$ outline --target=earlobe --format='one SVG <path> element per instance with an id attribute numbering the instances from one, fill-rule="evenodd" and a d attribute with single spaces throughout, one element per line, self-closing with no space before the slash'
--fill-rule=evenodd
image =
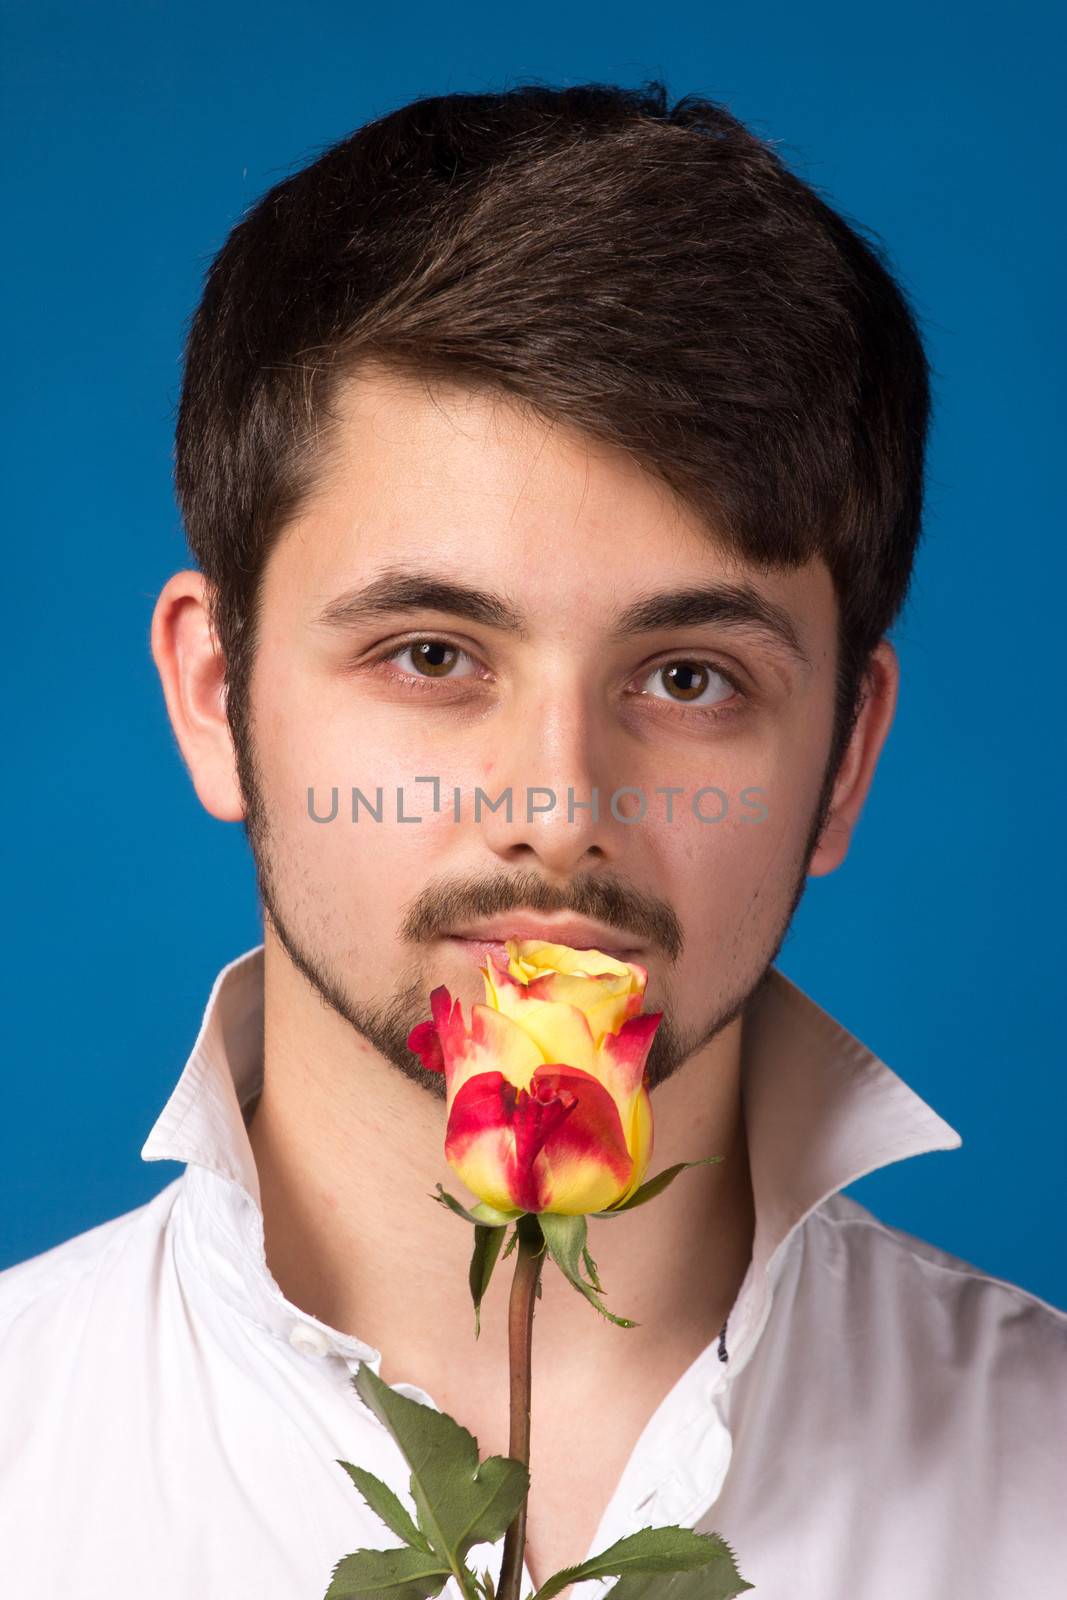
<path id="1" fill-rule="evenodd" d="M 234 749 L 225 709 L 225 661 L 209 626 L 209 585 L 203 574 L 192 570 L 177 573 L 168 580 L 155 605 L 151 627 L 151 645 L 174 735 L 200 801 L 210 814 L 223 821 L 241 821 L 246 813 L 237 775 Z"/>
<path id="2" fill-rule="evenodd" d="M 808 866 L 808 877 L 827 875 L 841 865 L 847 855 L 853 832 L 870 789 L 879 758 L 894 717 L 900 677 L 899 661 L 894 647 L 888 639 L 882 639 L 872 655 L 865 683 L 865 698 L 839 771 L 827 820 Z"/>

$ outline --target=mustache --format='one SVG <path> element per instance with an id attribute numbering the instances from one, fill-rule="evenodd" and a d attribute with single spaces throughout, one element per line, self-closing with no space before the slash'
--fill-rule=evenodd
<path id="1" fill-rule="evenodd" d="M 607 876 L 588 873 L 575 878 L 565 887 L 554 886 L 533 872 L 503 874 L 486 879 L 456 878 L 427 888 L 406 908 L 401 925 L 401 938 L 416 945 L 436 938 L 455 924 L 508 912 L 568 913 L 597 919 L 624 936 L 635 936 L 662 951 L 670 962 L 679 959 L 684 943 L 680 921 L 666 903 Z"/>

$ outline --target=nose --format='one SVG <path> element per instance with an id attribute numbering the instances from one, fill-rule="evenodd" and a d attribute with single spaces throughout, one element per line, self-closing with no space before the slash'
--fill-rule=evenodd
<path id="1" fill-rule="evenodd" d="M 484 788 L 493 809 L 483 802 L 479 826 L 486 845 L 507 865 L 539 869 L 544 875 L 564 877 L 618 860 L 640 825 L 626 819 L 636 808 L 633 796 L 618 796 L 613 810 L 612 797 L 627 780 L 616 772 L 608 721 L 568 677 L 554 688 L 544 686 L 526 707 L 516 706 L 507 725 L 494 727 L 492 779 Z"/>

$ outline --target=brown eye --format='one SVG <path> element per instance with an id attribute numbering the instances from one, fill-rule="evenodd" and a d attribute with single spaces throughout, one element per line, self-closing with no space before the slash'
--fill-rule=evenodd
<path id="1" fill-rule="evenodd" d="M 707 687 L 710 675 L 707 667 L 701 663 L 681 661 L 660 669 L 664 683 L 671 689 L 673 697 L 687 701 L 696 699 Z"/>
<path id="2" fill-rule="evenodd" d="M 423 640 L 414 643 L 408 647 L 417 672 L 424 676 L 439 677 L 448 675 L 461 653 L 456 648 L 437 640 Z"/>
<path id="3" fill-rule="evenodd" d="M 691 659 L 681 658 L 655 668 L 645 679 L 649 686 L 645 691 L 650 698 L 665 699 L 681 705 L 692 704 L 701 709 L 712 710 L 722 702 L 730 700 L 737 690 L 736 684 L 724 673 L 716 669 L 712 664 Z"/>
<path id="4" fill-rule="evenodd" d="M 418 680 L 426 681 L 472 678 L 478 676 L 477 664 L 467 651 L 440 638 L 424 637 L 401 645 L 378 659 L 380 667 L 397 668 L 396 677 L 410 686 Z"/>

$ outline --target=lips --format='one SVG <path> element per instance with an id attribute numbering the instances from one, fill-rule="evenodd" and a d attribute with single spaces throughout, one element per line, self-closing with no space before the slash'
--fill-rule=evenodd
<path id="1" fill-rule="evenodd" d="M 625 943 L 618 934 L 582 919 L 568 919 L 553 923 L 517 915 L 512 918 L 498 917 L 452 930 L 447 936 L 451 941 L 485 950 L 492 948 L 502 949 L 508 939 L 525 940 L 540 940 L 580 950 L 595 949 L 621 960 L 628 960 L 640 956 L 640 945 Z"/>

